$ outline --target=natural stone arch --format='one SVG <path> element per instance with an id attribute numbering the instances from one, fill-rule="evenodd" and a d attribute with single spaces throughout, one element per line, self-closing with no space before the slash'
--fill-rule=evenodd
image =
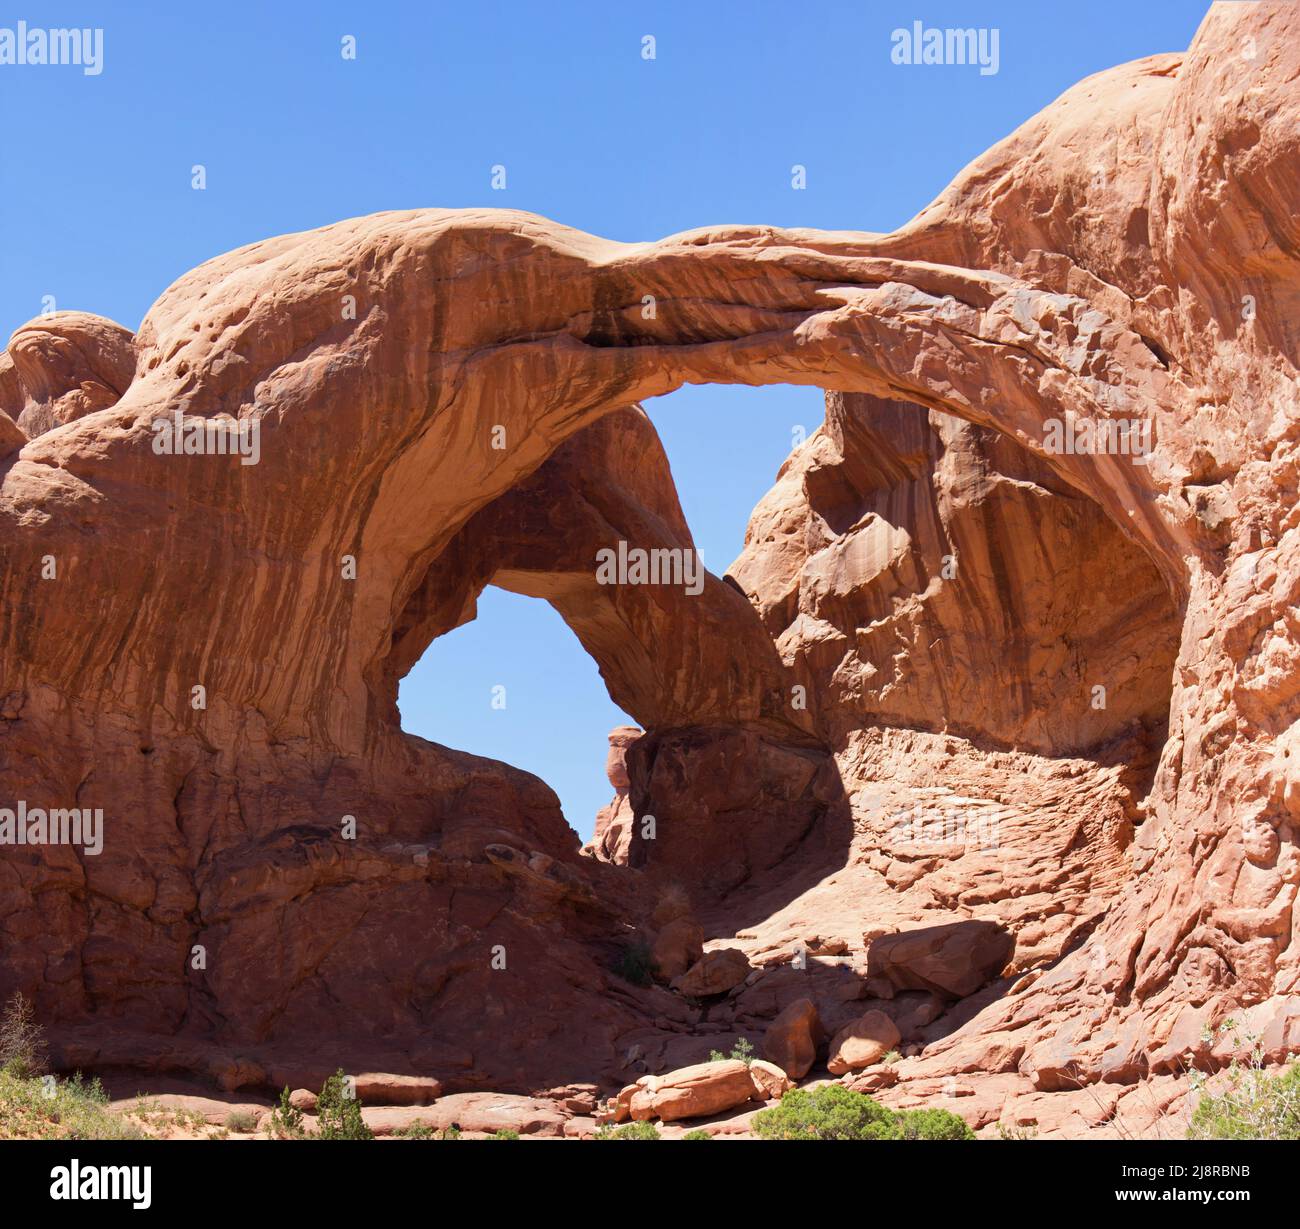
<path id="1" fill-rule="evenodd" d="M 1156 449 L 1144 467 L 1124 457 L 1045 458 L 1145 548 L 1186 616 L 1169 738 L 1139 853 L 1144 874 L 1083 948 L 978 1025 L 1017 1038 L 1012 1060 L 1046 1087 L 1066 1078 L 1122 1077 L 1178 1059 L 1224 1004 L 1250 1004 L 1274 1055 L 1295 1044 L 1293 910 L 1300 789 L 1294 733 L 1300 711 L 1294 499 L 1296 362 L 1295 15 L 1288 6 L 1213 9 L 1188 56 L 1153 57 L 1082 84 L 974 165 L 914 223 L 887 237 L 734 227 L 693 232 L 654 244 L 612 244 L 523 215 L 481 211 L 392 213 L 256 244 L 201 266 L 161 297 L 139 331 L 136 376 L 120 400 L 27 441 L 12 416 L 0 419 L 6 559 L 0 583 L 7 731 L 0 774 L 10 792 L 34 783 L 79 798 L 90 781 L 139 817 L 158 865 L 101 886 L 122 917 L 155 901 L 153 978 L 182 1000 L 174 972 L 216 808 L 257 840 L 284 827 L 285 818 L 365 805 L 391 836 L 419 833 L 397 781 L 448 767 L 390 726 L 382 702 L 395 622 L 434 559 L 473 514 L 535 472 L 563 441 L 605 413 L 689 381 L 793 382 L 911 402 L 992 427 L 1037 450 L 1049 418 L 1150 418 Z M 263 454 L 259 467 L 160 464 L 150 449 L 150 422 L 176 411 L 260 422 Z M 79 596 L 76 612 L 44 590 L 40 564 L 53 554 Z M 0 370 L 6 412 L 41 403 L 17 366 Z M 1056 1014 L 1091 1021 L 1065 1059 L 1051 1051 Z M 545 799 L 522 808 L 531 839 L 561 843 Z M 63 872 L 49 865 L 15 889 L 36 896 Z M 143 774 L 104 767 L 127 754 L 157 757 Z M 503 773 L 490 786 L 522 799 L 530 787 Z M 1229 53 L 1247 35 L 1264 51 L 1253 61 Z M 188 701 L 200 681 L 213 701 L 200 717 Z M 362 561 L 356 583 L 341 579 L 342 555 Z M 1078 164 L 1079 146 L 1097 151 L 1102 173 Z M 492 450 L 491 427 L 505 427 L 509 448 Z M 421 798 L 436 813 L 449 781 Z M 485 783 L 468 768 L 451 792 Z M 1103 1037 L 1093 1024 L 1133 1025 Z"/>
<path id="2" fill-rule="evenodd" d="M 55 466 L 82 482 L 72 499 L 103 519 L 117 511 L 92 499 L 101 432 L 112 433 L 112 480 L 160 493 L 177 507 L 165 525 L 135 527 L 134 537 L 150 558 L 184 558 L 191 517 L 223 516 L 227 533 L 272 522 L 283 565 L 295 571 L 295 602 L 312 609 L 316 634 L 336 647 L 337 677 L 302 669 L 293 642 L 263 646 L 277 678 L 241 679 L 212 689 L 255 698 L 268 719 L 311 715 L 347 743 L 363 744 L 364 678 L 384 653 L 391 620 L 431 558 L 469 516 L 538 467 L 560 440 L 613 408 L 689 381 L 798 382 L 887 393 L 996 427 L 1035 447 L 1045 420 L 1072 412 L 1107 419 L 1116 405 L 1141 406 L 1160 421 L 1177 413 L 1172 380 L 1137 335 L 1111 322 L 1085 300 L 1040 290 L 1007 277 L 859 254 L 872 242 L 819 241 L 779 232 L 726 231 L 685 236 L 656 245 L 613 245 L 522 216 L 435 212 L 371 218 L 261 244 L 205 264 L 162 297 L 140 330 L 138 377 L 115 407 L 33 441 L 10 466 L 11 481 L 21 482 Z M 1053 457 L 1051 462 L 1142 540 L 1175 588 L 1187 585 L 1174 525 L 1157 508 L 1163 472 L 1158 460 L 1142 468 L 1123 458 Z M 261 421 L 263 458 L 255 469 L 209 467 L 202 475 L 154 462 L 149 424 L 178 410 L 210 417 L 221 412 Z M 202 630 L 214 665 L 249 669 L 247 655 L 222 652 L 224 639 L 246 640 L 267 612 L 254 603 Z M 90 636 L 146 635 L 151 612 L 121 597 Z M 338 583 L 333 563 L 348 550 L 367 560 L 353 592 Z M 223 569 L 248 577 L 256 566 L 218 547 Z M 362 312 L 356 322 L 336 320 L 347 293 L 355 293 Z M 614 283 L 643 291 L 612 307 Z M 490 445 L 496 425 L 514 442 L 499 452 Z M 643 294 L 655 296 L 655 319 L 641 320 Z M 503 310 L 484 314 L 477 307 L 496 296 Z"/>
<path id="3" fill-rule="evenodd" d="M 550 602 L 598 664 L 612 700 L 647 728 L 711 722 L 752 725 L 784 740 L 817 745 L 814 711 L 806 704 L 795 706 L 788 691 L 798 678 L 785 670 L 756 613 L 736 587 L 705 571 L 696 555 L 692 583 L 605 584 L 598 577 L 597 553 L 623 542 L 630 548 L 695 554 L 695 544 L 680 507 L 666 456 L 646 413 L 636 406 L 609 413 L 567 440 L 533 475 L 473 515 L 433 562 L 400 619 L 388 672 L 393 688 L 436 637 L 473 618 L 476 598 L 488 584 Z"/>

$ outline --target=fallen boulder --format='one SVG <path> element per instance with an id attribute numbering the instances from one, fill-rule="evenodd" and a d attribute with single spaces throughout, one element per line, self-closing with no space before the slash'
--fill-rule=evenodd
<path id="1" fill-rule="evenodd" d="M 822 1037 L 822 1028 L 815 1004 L 809 998 L 801 998 L 791 1003 L 777 1015 L 768 1029 L 763 1041 L 763 1055 L 766 1060 L 780 1068 L 793 1080 L 802 1079 L 815 1062 L 817 1046 Z"/>
<path id="2" fill-rule="evenodd" d="M 651 959 L 660 980 L 671 982 L 685 973 L 703 958 L 703 929 L 692 917 L 686 916 L 668 921 L 658 933 L 651 947 Z"/>
<path id="3" fill-rule="evenodd" d="M 295 1090 L 290 1094 L 289 1103 L 291 1107 L 305 1113 L 316 1113 L 318 1106 L 318 1097 L 316 1093 L 309 1090 L 300 1088 Z"/>
<path id="4" fill-rule="evenodd" d="M 898 1044 L 901 1038 L 898 1029 L 891 1018 L 879 1010 L 872 1010 L 837 1032 L 831 1043 L 827 1067 L 832 1074 L 839 1075 L 873 1065 Z"/>
<path id="5" fill-rule="evenodd" d="M 663 1075 L 641 1077 L 628 1102 L 629 1115 L 635 1122 L 657 1118 L 667 1123 L 679 1119 L 710 1116 L 741 1105 L 756 1098 L 758 1094 L 748 1066 L 743 1061 L 730 1059 L 692 1065 Z"/>
<path id="6" fill-rule="evenodd" d="M 672 981 L 672 988 L 690 998 L 700 998 L 723 994 L 745 981 L 751 971 L 748 959 L 742 950 L 732 948 L 708 951 L 685 973 Z"/>
<path id="7" fill-rule="evenodd" d="M 971 920 L 882 936 L 871 943 L 868 952 L 868 986 L 874 992 L 890 998 L 896 990 L 926 990 L 956 998 L 967 997 L 998 976 L 1006 966 L 1015 949 L 1015 938 L 997 922 Z"/>
<path id="8" fill-rule="evenodd" d="M 430 1077 L 408 1076 L 383 1073 L 364 1073 L 354 1077 L 354 1089 L 356 1097 L 365 1105 L 402 1106 L 431 1104 L 442 1094 L 442 1086 L 439 1080 Z"/>
<path id="9" fill-rule="evenodd" d="M 764 1100 L 778 1100 L 793 1086 L 785 1071 L 775 1064 L 759 1059 L 754 1059 L 749 1064 L 749 1072 L 758 1098 Z"/>

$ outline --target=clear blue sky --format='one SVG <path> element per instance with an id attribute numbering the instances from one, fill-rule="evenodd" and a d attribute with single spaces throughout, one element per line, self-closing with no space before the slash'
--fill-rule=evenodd
<path id="1" fill-rule="evenodd" d="M 209 257 L 260 238 L 384 209 L 470 205 L 522 208 L 619 240 L 646 240 L 705 224 L 744 222 L 890 231 L 933 198 L 962 166 L 1085 75 L 1145 54 L 1185 48 L 1208 5 L 1202 0 L 976 3 L 753 0 L 426 2 L 41 3 L 35 0 L 0 13 L 0 25 L 103 27 L 104 71 L 88 77 L 75 67 L 0 66 L 0 113 L 7 123 L 0 163 L 0 328 L 6 333 L 40 312 L 43 296 L 135 326 L 169 282 Z M 570 822 L 585 836 L 610 792 L 602 771 L 607 729 L 626 718 L 608 701 L 594 664 L 547 605 L 489 590 L 476 622 L 435 643 L 401 688 L 404 726 L 428 738 L 529 768 L 557 789 Z M 739 551 L 746 519 L 789 450 L 794 426 L 816 427 L 822 412 L 814 389 L 687 388 L 648 406 L 664 438 L 686 514 L 711 571 L 722 572 Z M 1000 68 L 892 65 L 890 32 L 919 20 L 928 25 L 998 28 Z M 490 708 L 490 687 L 507 685 L 507 709 Z M 190 189 L 192 165 L 206 166 L 207 190 Z M 492 165 L 507 167 L 507 190 L 491 190 Z M 807 167 L 807 188 L 791 189 L 791 165 Z M 357 60 L 341 58 L 341 38 L 356 36 Z M 644 34 L 656 36 L 656 59 L 641 58 Z"/>

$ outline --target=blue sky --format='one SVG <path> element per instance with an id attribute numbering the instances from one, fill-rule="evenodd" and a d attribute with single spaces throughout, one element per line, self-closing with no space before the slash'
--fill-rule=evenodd
<path id="1" fill-rule="evenodd" d="M 136 0 L 129 4 L 28 3 L 0 14 L 0 27 L 96 26 L 104 30 L 103 71 L 0 64 L 0 113 L 7 125 L 0 165 L 0 327 L 5 334 L 40 312 L 44 302 L 107 315 L 134 329 L 167 284 L 206 258 L 260 238 L 384 209 L 476 205 L 526 209 L 615 239 L 644 240 L 711 223 L 755 223 L 888 231 L 918 212 L 969 161 L 1085 75 L 1142 55 L 1185 48 L 1205 12 L 1204 0 L 976 3 L 835 2 L 600 2 L 238 3 L 203 6 Z M 404 726 L 426 737 L 536 771 L 558 791 L 570 821 L 584 837 L 610 792 L 602 771 L 607 730 L 626 719 L 608 700 L 594 664 L 547 605 L 489 590 L 476 621 L 431 646 L 400 692 Z M 739 551 L 748 514 L 790 449 L 793 428 L 821 422 L 820 395 L 808 388 L 687 388 L 647 406 L 662 433 L 687 517 L 710 569 L 720 573 Z M 983 26 L 999 30 L 999 70 L 891 64 L 891 32 L 922 20 L 927 26 Z M 491 708 L 491 687 L 506 684 L 507 709 Z M 506 166 L 507 189 L 491 189 L 492 165 Z M 791 188 L 792 165 L 807 167 L 807 188 Z M 191 190 L 193 165 L 206 167 L 207 189 Z M 341 57 L 343 35 L 356 37 L 356 60 Z M 644 35 L 655 36 L 655 60 L 641 58 Z"/>

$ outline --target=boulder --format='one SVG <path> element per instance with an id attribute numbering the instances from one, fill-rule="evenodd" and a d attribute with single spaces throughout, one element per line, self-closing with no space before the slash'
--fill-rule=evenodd
<path id="1" fill-rule="evenodd" d="M 725 993 L 744 982 L 752 969 L 743 951 L 731 947 L 708 951 L 684 974 L 675 979 L 672 984 L 673 989 L 690 998 L 701 998 Z"/>
<path id="2" fill-rule="evenodd" d="M 402 1106 L 431 1104 L 442 1094 L 442 1085 L 436 1078 L 371 1072 L 354 1076 L 354 1088 L 356 1097 L 365 1105 Z"/>
<path id="3" fill-rule="evenodd" d="M 659 979 L 670 982 L 684 974 L 703 957 L 703 929 L 692 917 L 684 916 L 668 921 L 657 934 L 651 946 L 651 958 Z"/>
<path id="4" fill-rule="evenodd" d="M 763 1043 L 763 1057 L 782 1070 L 793 1080 L 800 1080 L 815 1062 L 817 1047 L 822 1037 L 822 1029 L 816 1006 L 811 999 L 801 998 L 788 1005 L 773 1021 L 766 1032 Z"/>
<path id="5" fill-rule="evenodd" d="M 318 1097 L 316 1093 L 306 1089 L 298 1089 L 291 1092 L 289 1102 L 292 1107 L 304 1113 L 315 1113 L 318 1105 Z"/>
<path id="6" fill-rule="evenodd" d="M 925 990 L 957 999 L 972 994 L 1000 974 L 1010 960 L 1015 948 L 1015 938 L 995 921 L 971 920 L 887 935 L 875 940 L 868 950 L 868 976 L 871 987 L 890 995 L 897 990 Z"/>
<path id="7" fill-rule="evenodd" d="M 892 1087 L 899 1083 L 899 1073 L 896 1064 L 878 1063 L 859 1070 L 849 1076 L 847 1072 L 843 1083 L 855 1091 L 872 1094 Z"/>
<path id="8" fill-rule="evenodd" d="M 780 1099 L 792 1086 L 792 1082 L 779 1066 L 761 1059 L 755 1059 L 749 1062 L 749 1073 L 759 1099 L 766 1100 Z"/>
<path id="9" fill-rule="evenodd" d="M 366 1118 L 367 1122 L 375 1121 L 400 1125 L 423 1124 L 440 1131 L 454 1127 L 465 1133 L 492 1134 L 503 1129 L 516 1131 L 520 1134 L 554 1137 L 562 1135 L 565 1123 L 570 1116 L 550 1100 L 519 1095 L 487 1092 L 471 1092 L 442 1096 L 435 1104 L 427 1106 L 375 1107 Z"/>
<path id="10" fill-rule="evenodd" d="M 657 1076 L 642 1077 L 630 1098 L 629 1107 L 630 1117 L 636 1121 L 658 1118 L 665 1122 L 713 1115 L 749 1102 L 759 1095 L 748 1067 L 742 1060 L 728 1060 L 700 1063 Z"/>
<path id="11" fill-rule="evenodd" d="M 827 1067 L 832 1074 L 837 1075 L 871 1066 L 876 1063 L 901 1040 L 899 1031 L 891 1018 L 879 1010 L 871 1010 L 838 1032 L 832 1039 Z"/>

